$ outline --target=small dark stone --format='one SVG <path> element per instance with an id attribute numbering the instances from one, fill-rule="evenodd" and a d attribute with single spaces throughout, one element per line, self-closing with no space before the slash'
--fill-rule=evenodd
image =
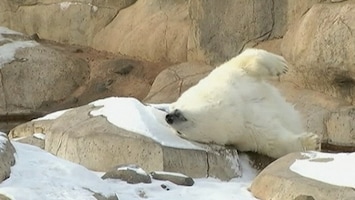
<path id="1" fill-rule="evenodd" d="M 78 48 L 74 50 L 74 53 L 83 53 L 84 51 L 82 49 Z"/>
<path id="2" fill-rule="evenodd" d="M 168 186 L 164 184 L 161 184 L 161 187 L 165 190 L 169 191 L 170 190 Z"/>
<path id="3" fill-rule="evenodd" d="M 300 195 L 295 198 L 293 199 L 296 200 L 314 200 L 316 199 L 312 196 L 306 195 Z"/>

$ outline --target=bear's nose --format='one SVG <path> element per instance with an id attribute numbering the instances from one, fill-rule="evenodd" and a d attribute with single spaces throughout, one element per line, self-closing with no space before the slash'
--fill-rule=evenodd
<path id="1" fill-rule="evenodd" d="M 173 114 L 167 114 L 165 118 L 166 122 L 169 124 L 173 124 L 174 120 L 174 118 Z"/>

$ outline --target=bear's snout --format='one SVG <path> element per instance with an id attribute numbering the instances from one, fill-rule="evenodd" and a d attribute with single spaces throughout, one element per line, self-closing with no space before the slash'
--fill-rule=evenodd
<path id="1" fill-rule="evenodd" d="M 174 116 L 171 114 L 167 114 L 165 118 L 166 122 L 169 124 L 173 124 L 174 120 Z"/>
<path id="2" fill-rule="evenodd" d="M 175 110 L 174 111 L 170 113 L 165 116 L 165 119 L 168 124 L 173 124 L 175 122 L 187 121 L 187 120 L 183 115 L 180 110 L 177 109 Z"/>

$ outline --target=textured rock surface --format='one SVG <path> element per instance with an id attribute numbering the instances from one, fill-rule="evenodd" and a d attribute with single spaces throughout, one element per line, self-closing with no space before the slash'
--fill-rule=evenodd
<path id="1" fill-rule="evenodd" d="M 289 78 L 303 87 L 320 91 L 332 96 L 346 99 L 350 103 L 354 101 L 355 87 L 355 60 L 352 55 L 355 50 L 355 40 L 352 33 L 355 29 L 355 15 L 351 14 L 355 12 L 355 3 L 346 1 L 342 3 L 320 4 L 313 5 L 309 11 L 302 18 L 299 23 L 295 23 L 288 31 L 283 40 L 282 51 L 285 57 L 294 67 L 294 71 L 291 72 Z"/>
<path id="2" fill-rule="evenodd" d="M 182 93 L 190 87 L 194 85 L 201 79 L 207 75 L 213 68 L 211 66 L 199 63 L 184 63 L 169 67 L 160 73 L 156 78 L 147 96 L 144 100 L 145 102 L 154 103 L 167 103 L 175 101 Z"/>
<path id="3" fill-rule="evenodd" d="M 2 1 L 3 6 L 0 10 L 0 17 L 2 14 L 4 20 L 2 25 L 11 27 L 13 29 L 30 34 L 38 33 L 40 38 L 51 39 L 59 42 L 80 44 L 81 45 L 90 45 L 95 34 L 111 21 L 117 14 L 120 10 L 134 3 L 135 0 L 103 1 L 99 0 L 90 1 L 86 0 L 72 1 L 57 0 L 59 1 L 41 0 L 28 0 L 24 1 Z"/>
<path id="4" fill-rule="evenodd" d="M 133 5 L 126 9 L 119 12 L 113 21 L 99 32 L 94 38 L 93 47 L 100 49 L 149 60 L 175 62 L 187 60 L 187 39 L 189 32 L 188 6 L 186 1 L 182 0 L 139 0 Z"/>
<path id="5" fill-rule="evenodd" d="M 156 171 L 151 173 L 152 178 L 158 180 L 169 181 L 178 185 L 191 186 L 194 184 L 194 180 L 192 178 L 182 174 L 177 173 L 161 172 Z"/>
<path id="6" fill-rule="evenodd" d="M 275 161 L 262 171 L 254 180 L 251 186 L 251 191 L 257 198 L 262 199 L 284 200 L 287 199 L 297 200 L 310 199 L 319 200 L 317 199 L 327 200 L 340 199 L 349 200 L 353 199 L 355 195 L 355 191 L 351 188 L 332 185 L 304 177 L 292 172 L 289 168 L 295 161 L 297 159 L 303 159 L 302 155 L 299 153 L 292 153 Z"/>
<path id="7" fill-rule="evenodd" d="M 106 118 L 102 116 L 92 117 L 89 112 L 98 108 L 91 105 L 87 105 L 70 110 L 66 112 L 58 118 L 53 120 L 41 120 L 29 122 L 15 128 L 10 133 L 11 137 L 16 137 L 30 135 L 39 131 L 45 134 L 45 150 L 60 157 L 80 164 L 90 169 L 100 171 L 106 171 L 119 164 L 133 163 L 138 165 L 148 171 L 167 171 L 183 173 L 192 177 L 202 177 L 211 176 L 226 180 L 240 175 L 237 151 L 216 146 L 209 146 L 201 145 L 206 150 L 198 149 L 188 149 L 165 146 L 147 137 L 118 127 L 108 122 Z"/>
<path id="8" fill-rule="evenodd" d="M 121 166 L 123 167 L 117 167 L 105 173 L 101 178 L 104 179 L 119 179 L 126 182 L 131 184 L 146 183 L 151 183 L 152 181 L 150 175 L 148 174 L 142 169 L 138 167 L 127 166 L 127 167 Z"/>
<path id="9" fill-rule="evenodd" d="M 298 1 L 287 0 L 247 1 L 240 0 L 221 3 L 217 1 L 149 0 L 130 0 L 110 1 L 98 0 L 90 1 L 86 0 L 72 1 L 59 0 L 54 2 L 46 0 L 16 1 L 7 0 L 0 2 L 0 24 L 28 34 L 38 33 L 39 37 L 66 43 L 72 43 L 90 46 L 100 49 L 131 56 L 155 61 L 182 62 L 197 60 L 209 63 L 217 63 L 225 61 L 240 52 L 243 48 L 257 44 L 267 39 L 280 38 L 284 35 L 290 25 L 298 21 L 307 10 L 314 4 L 325 1 L 320 0 Z"/>
<path id="10" fill-rule="evenodd" d="M 11 172 L 11 165 L 12 167 L 15 163 L 15 159 L 14 154 L 15 154 L 15 150 L 9 139 L 7 137 L 5 133 L 0 132 L 0 182 L 1 182 L 9 177 Z"/>
<path id="11" fill-rule="evenodd" d="M 86 62 L 82 59 L 74 58 L 54 49 L 38 44 L 27 36 L 18 34 L 3 34 L 5 45 L 16 45 L 16 42 L 24 40 L 33 45 L 32 47 L 22 48 L 18 48 L 13 59 L 1 64 L 0 69 L 0 78 L 1 82 L 0 89 L 0 114 L 3 115 L 8 113 L 13 114 L 20 113 L 25 114 L 38 109 L 42 106 L 51 102 L 56 102 L 64 99 L 68 96 L 82 84 L 84 83 L 89 76 L 89 68 Z"/>
<path id="12" fill-rule="evenodd" d="M 330 144 L 355 147 L 355 109 L 354 105 L 349 107 L 344 107 L 331 113 L 328 119 L 325 124 L 327 132 L 327 137 L 329 145 Z"/>

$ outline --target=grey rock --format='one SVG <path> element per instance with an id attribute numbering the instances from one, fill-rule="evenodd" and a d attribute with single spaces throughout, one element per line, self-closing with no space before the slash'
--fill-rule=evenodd
<path id="1" fill-rule="evenodd" d="M 141 168 L 137 166 L 129 165 L 126 166 L 124 165 L 121 166 L 116 168 L 110 171 L 105 173 L 102 177 L 102 179 L 119 179 L 126 182 L 131 184 L 144 183 L 151 183 L 151 177 Z"/>
<path id="2" fill-rule="evenodd" d="M 11 172 L 11 165 L 12 167 L 15 163 L 15 159 L 14 155 L 16 151 L 12 144 L 5 133 L 0 132 L 0 182 L 1 182 L 9 177 Z"/>
<path id="3" fill-rule="evenodd" d="M 192 186 L 194 184 L 194 180 L 192 178 L 185 175 L 179 173 L 175 173 L 159 171 L 153 171 L 155 172 L 151 172 L 151 174 L 152 178 L 158 180 L 169 181 L 178 185 L 188 186 Z"/>

